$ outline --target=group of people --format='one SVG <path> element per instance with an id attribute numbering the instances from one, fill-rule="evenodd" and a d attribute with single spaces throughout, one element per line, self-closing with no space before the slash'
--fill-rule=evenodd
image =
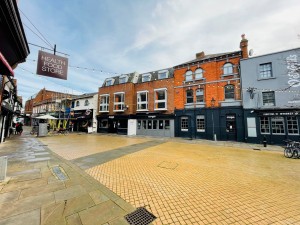
<path id="1" fill-rule="evenodd" d="M 12 125 L 12 129 L 10 129 L 10 134 L 14 133 L 13 132 L 13 130 L 15 130 L 15 134 L 17 134 L 21 135 L 23 131 L 23 123 L 21 122 L 16 122 L 18 123 L 13 123 Z"/>

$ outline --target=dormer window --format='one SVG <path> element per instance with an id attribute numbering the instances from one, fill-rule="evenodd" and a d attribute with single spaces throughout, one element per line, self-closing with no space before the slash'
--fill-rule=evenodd
<path id="1" fill-rule="evenodd" d="M 147 73 L 149 74 L 143 74 L 142 77 L 142 82 L 147 82 L 151 80 L 151 74 Z"/>
<path id="2" fill-rule="evenodd" d="M 161 70 L 163 71 L 159 71 L 158 74 L 158 79 L 165 79 L 169 77 L 169 71 L 167 70 Z"/>
<path id="3" fill-rule="evenodd" d="M 128 80 L 128 76 L 127 75 L 123 75 L 119 77 L 119 84 L 122 84 L 127 82 Z"/>
<path id="4" fill-rule="evenodd" d="M 107 79 L 105 83 L 105 86 L 109 86 L 113 85 L 113 79 Z"/>

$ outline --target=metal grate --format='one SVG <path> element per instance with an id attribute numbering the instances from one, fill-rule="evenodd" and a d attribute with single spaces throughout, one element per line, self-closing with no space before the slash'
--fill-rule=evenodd
<path id="1" fill-rule="evenodd" d="M 147 225 L 154 221 L 157 217 L 156 217 L 151 213 L 148 211 L 143 207 L 139 207 L 138 209 L 133 212 L 126 215 L 125 218 L 130 225 Z"/>

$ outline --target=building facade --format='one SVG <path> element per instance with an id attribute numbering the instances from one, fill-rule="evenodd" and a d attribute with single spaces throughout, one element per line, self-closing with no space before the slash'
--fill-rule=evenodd
<path id="1" fill-rule="evenodd" d="M 283 139 L 290 139 L 299 141 L 300 103 L 300 48 L 288 50 L 249 58 L 241 61 L 242 87 L 242 92 L 244 108 L 245 140 L 249 142 L 258 143 L 265 141 L 271 144 L 283 144 Z"/>
<path id="2" fill-rule="evenodd" d="M 196 59 L 179 65 L 174 67 L 174 88 L 175 126 L 175 136 L 180 137 L 219 140 L 244 141 L 243 112 L 240 85 L 240 72 L 239 67 L 240 59 L 248 57 L 248 41 L 243 34 L 240 44 L 241 51 L 207 55 L 203 52 L 196 54 Z"/>

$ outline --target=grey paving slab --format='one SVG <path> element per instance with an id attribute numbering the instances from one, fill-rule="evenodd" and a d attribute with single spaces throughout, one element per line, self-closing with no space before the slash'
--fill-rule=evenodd
<path id="1" fill-rule="evenodd" d="M 142 143 L 132 145 L 114 149 L 109 151 L 103 152 L 98 153 L 79 158 L 72 160 L 72 162 L 79 166 L 81 169 L 85 170 L 90 168 L 107 162 L 135 152 L 143 150 L 146 148 L 155 146 L 164 143 L 164 141 L 160 141 L 156 140 L 154 141 L 150 141 Z"/>
<path id="2" fill-rule="evenodd" d="M 20 195 L 20 199 L 25 198 L 31 196 L 35 196 L 40 195 L 46 193 L 51 193 L 60 190 L 62 190 L 66 188 L 63 182 L 57 182 L 55 183 L 49 184 L 42 187 L 42 188 L 38 186 L 39 187 L 34 186 L 22 190 Z"/>
<path id="3" fill-rule="evenodd" d="M 61 190 L 54 192 L 56 202 L 67 200 L 73 198 L 87 193 L 85 189 L 80 185 L 76 185 L 67 188 L 63 190 Z"/>
<path id="4" fill-rule="evenodd" d="M 34 180 L 28 180 L 17 182 L 10 182 L 4 186 L 1 192 L 6 192 L 10 191 L 23 189 L 28 188 L 34 186 L 39 187 L 47 184 L 47 180 L 45 179 L 36 179 Z"/>
<path id="5" fill-rule="evenodd" d="M 102 203 L 83 211 L 79 212 L 79 215 L 81 219 L 83 225 L 88 225 L 103 224 L 116 219 L 122 217 L 127 214 L 126 213 L 126 212 L 116 205 L 113 201 L 107 201 Z"/>
<path id="6" fill-rule="evenodd" d="M 71 215 L 67 217 L 66 216 L 67 225 L 82 225 L 82 223 L 78 213 L 75 213 Z"/>
<path id="7" fill-rule="evenodd" d="M 4 193 L 0 193 L 0 204 L 7 202 L 10 202 L 15 201 L 19 198 L 20 192 L 19 190 L 15 190 L 17 191 L 13 191 Z"/>
<path id="8" fill-rule="evenodd" d="M 93 200 L 95 204 L 99 204 L 101 203 L 109 200 L 109 198 L 100 191 L 98 190 L 96 190 L 89 193 L 89 194 Z"/>
<path id="9" fill-rule="evenodd" d="M 37 157 L 33 159 L 29 159 L 26 161 L 31 162 L 37 162 L 50 160 L 50 157 Z"/>
<path id="10" fill-rule="evenodd" d="M 15 216 L 10 217 L 5 219 L 0 220 L 0 225 L 40 225 L 40 209 L 37 209 L 30 211 L 19 214 Z"/>

